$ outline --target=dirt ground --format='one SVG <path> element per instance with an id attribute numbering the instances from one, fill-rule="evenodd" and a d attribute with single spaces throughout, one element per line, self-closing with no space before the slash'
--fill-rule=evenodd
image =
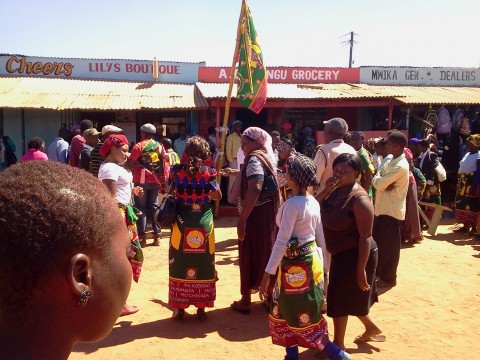
<path id="1" fill-rule="evenodd" d="M 452 219 L 445 219 L 434 237 L 424 233 L 426 239 L 418 245 L 402 247 L 397 286 L 380 294 L 380 302 L 372 306 L 371 315 L 383 329 L 387 339 L 382 343 L 366 343 L 358 345 L 353 342 L 354 337 L 363 331 L 357 318 L 349 318 L 346 337 L 346 346 L 353 359 L 448 359 L 477 358 L 480 347 L 480 241 L 452 232 Z M 269 336 L 266 311 L 257 298 L 250 315 L 242 315 L 231 310 L 228 305 L 239 298 L 239 276 L 235 218 L 223 218 L 216 221 L 216 262 L 220 280 L 217 284 L 217 299 L 215 308 L 208 310 L 208 319 L 202 322 L 196 320 L 194 307 L 186 310 L 190 315 L 180 322 L 171 319 L 171 310 L 168 306 L 168 267 L 167 263 L 168 241 L 168 232 L 164 231 L 161 247 L 146 247 L 145 252 L 145 261 L 139 284 L 133 284 L 128 303 L 140 306 L 138 314 L 119 318 L 110 336 L 97 343 L 77 345 L 69 359 L 74 360 L 88 358 L 103 360 L 146 359 L 283 359 L 284 349 L 272 344 Z M 314 350 L 301 349 L 300 359 L 316 359 Z M 327 318 L 332 334 L 333 328 L 332 320 Z"/>

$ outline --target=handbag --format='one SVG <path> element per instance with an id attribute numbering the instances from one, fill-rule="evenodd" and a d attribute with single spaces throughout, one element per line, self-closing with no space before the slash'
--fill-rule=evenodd
<path id="1" fill-rule="evenodd" d="M 172 176 L 172 181 L 167 191 L 166 196 L 162 200 L 159 206 L 155 212 L 154 218 L 159 226 L 163 228 L 167 228 L 172 227 L 176 214 L 176 201 L 175 196 L 172 192 L 175 188 L 175 180 Z"/>
<path id="2" fill-rule="evenodd" d="M 446 171 L 441 162 L 438 162 L 438 164 L 434 169 L 437 175 L 438 181 L 441 182 L 445 181 L 447 177 Z"/>
<path id="3" fill-rule="evenodd" d="M 167 194 L 162 200 L 159 206 L 156 211 L 155 218 L 157 223 L 163 228 L 168 228 L 172 226 L 176 215 L 176 200 L 174 195 Z"/>
<path id="4" fill-rule="evenodd" d="M 269 173 L 265 175 L 263 185 L 258 200 L 260 202 L 268 199 L 277 194 L 278 194 L 279 190 L 276 179 L 275 178 L 272 174 Z"/>

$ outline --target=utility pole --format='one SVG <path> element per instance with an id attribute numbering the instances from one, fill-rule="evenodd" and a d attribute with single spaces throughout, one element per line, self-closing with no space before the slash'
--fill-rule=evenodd
<path id="1" fill-rule="evenodd" d="M 349 58 L 349 68 L 352 68 L 353 49 L 354 39 L 354 31 L 350 32 L 350 39 L 349 43 L 350 47 Z"/>
<path id="2" fill-rule="evenodd" d="M 342 44 L 347 45 L 347 43 L 350 48 L 349 55 L 349 68 L 352 68 L 353 62 L 353 47 L 355 42 L 354 40 L 354 36 L 357 35 L 358 37 L 358 34 L 355 34 L 352 30 L 351 32 L 344 35 L 341 37 L 345 37 L 349 35 L 350 35 L 350 39 L 342 42 Z"/>

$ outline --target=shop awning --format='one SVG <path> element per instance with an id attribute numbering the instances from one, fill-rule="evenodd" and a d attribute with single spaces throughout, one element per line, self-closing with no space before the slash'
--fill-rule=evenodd
<path id="1" fill-rule="evenodd" d="M 151 82 L 130 82 L 43 78 L 13 77 L 0 77 L 0 108 L 27 108 L 36 109 L 40 108 L 60 110 L 73 109 L 96 110 L 129 110 L 152 109 L 187 110 L 208 108 L 208 103 L 195 84 L 171 84 Z"/>
<path id="2" fill-rule="evenodd" d="M 401 97 L 395 96 L 395 99 L 405 104 L 448 105 L 469 105 L 480 104 L 480 88 L 468 87 L 410 87 L 406 86 L 400 87 L 400 86 L 395 89 L 395 94 L 402 93 Z"/>
<path id="3" fill-rule="evenodd" d="M 329 100 L 358 99 L 392 98 L 394 93 L 383 91 L 380 89 L 374 89 L 377 87 L 361 84 L 283 84 L 273 83 L 268 85 L 268 99 L 301 99 L 305 100 L 310 99 L 325 99 Z M 225 98 L 228 90 L 228 84 L 220 83 L 196 83 L 205 98 L 210 99 Z M 236 85 L 233 86 L 232 97 L 235 97 L 237 91 Z M 396 95 L 400 96 L 401 92 Z"/>
<path id="4" fill-rule="evenodd" d="M 431 86 L 427 87 L 413 86 L 383 86 L 363 84 L 275 84 L 268 84 L 268 98 L 273 99 L 334 100 L 357 100 L 392 99 L 404 104 L 442 104 L 446 105 L 465 104 L 480 104 L 480 88 L 468 87 L 437 87 Z M 228 90 L 228 84 L 224 84 L 196 83 L 206 99 L 218 99 L 225 98 Z M 235 98 L 236 90 L 236 86 L 235 84 L 231 95 Z"/>

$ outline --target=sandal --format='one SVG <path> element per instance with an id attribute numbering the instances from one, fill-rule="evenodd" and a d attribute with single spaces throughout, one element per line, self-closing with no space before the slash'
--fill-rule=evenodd
<path id="1" fill-rule="evenodd" d="M 379 334 L 371 336 L 367 336 L 364 334 L 363 334 L 356 337 L 355 336 L 354 342 L 383 342 L 386 340 L 386 336 L 381 334 Z"/>
<path id="2" fill-rule="evenodd" d="M 240 301 L 234 301 L 230 306 L 231 309 L 235 311 L 239 312 L 243 314 L 249 314 L 250 312 L 250 304 L 246 305 Z"/>
<path id="3" fill-rule="evenodd" d="M 139 310 L 140 309 L 136 306 L 132 306 L 128 305 L 125 304 L 123 307 L 119 316 L 125 316 L 137 313 Z"/>

